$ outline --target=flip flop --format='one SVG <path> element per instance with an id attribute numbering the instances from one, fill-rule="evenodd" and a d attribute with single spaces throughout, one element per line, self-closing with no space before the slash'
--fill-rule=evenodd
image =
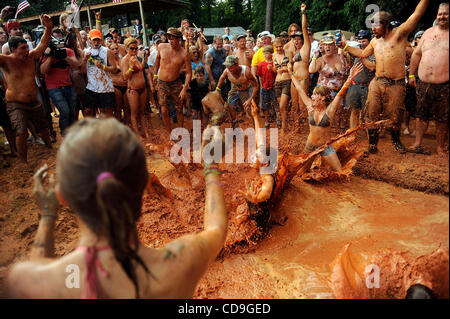
<path id="1" fill-rule="evenodd" d="M 408 148 L 407 151 L 411 153 L 427 155 L 431 155 L 431 152 L 424 149 L 420 146 L 418 146 L 414 148 Z"/>

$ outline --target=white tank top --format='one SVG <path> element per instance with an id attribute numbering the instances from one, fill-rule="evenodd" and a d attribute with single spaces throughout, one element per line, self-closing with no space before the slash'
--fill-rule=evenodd
<path id="1" fill-rule="evenodd" d="M 98 93 L 114 93 L 114 88 L 111 76 L 106 72 L 103 69 L 97 68 L 91 59 L 87 61 L 87 77 L 88 83 L 85 89 Z M 88 48 L 83 51 L 87 52 L 91 52 L 91 58 L 100 60 L 101 64 L 108 66 L 107 55 L 108 49 L 102 45 L 99 49 Z"/>
<path id="2" fill-rule="evenodd" d="M 243 65 L 240 65 L 241 69 L 242 68 L 240 76 L 237 78 L 232 75 L 231 72 L 228 72 L 228 78 L 231 83 L 233 88 L 239 90 L 246 90 L 249 88 L 250 84 L 249 80 L 246 78 L 245 74 L 247 66 Z"/>

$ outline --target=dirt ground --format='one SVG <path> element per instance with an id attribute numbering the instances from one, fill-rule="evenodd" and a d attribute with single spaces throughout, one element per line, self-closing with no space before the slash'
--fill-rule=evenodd
<path id="1" fill-rule="evenodd" d="M 334 298 L 326 280 L 331 273 L 330 264 L 347 243 L 351 242 L 354 252 L 374 252 L 380 249 L 390 249 L 403 252 L 412 258 L 428 254 L 439 247 L 449 250 L 449 206 L 448 195 L 449 173 L 449 159 L 438 156 L 435 151 L 434 127 L 430 126 L 423 145 L 433 153 L 429 156 L 395 153 L 388 135 L 380 140 L 378 154 L 362 157 L 354 168 L 354 174 L 349 182 L 306 183 L 297 178 L 287 185 L 275 210 L 287 216 L 286 224 L 273 226 L 268 236 L 255 245 L 251 245 L 244 250 L 228 250 L 214 261 L 198 285 L 194 298 Z M 14 263 L 26 259 L 34 238 L 38 224 L 38 209 L 31 196 L 33 173 L 46 162 L 53 173 L 59 140 L 52 151 L 35 144 L 29 144 L 29 164 L 24 164 L 8 156 L 0 160 L 0 297 L 4 296 L 4 280 L 10 266 Z M 204 194 L 203 174 L 201 168 L 189 168 L 189 177 L 177 170 L 162 155 L 148 152 L 148 167 L 174 195 L 173 201 L 157 194 L 145 195 L 142 216 L 138 223 L 139 235 L 142 243 L 150 247 L 160 247 L 169 241 L 187 233 L 201 231 L 203 224 Z M 225 198 L 230 219 L 234 217 L 237 209 L 245 200 L 236 191 L 243 188 L 245 177 L 252 177 L 248 163 L 224 166 L 223 182 Z M 63 208 L 57 220 L 55 234 L 55 248 L 57 257 L 69 253 L 76 247 L 79 234 L 78 224 L 68 208 Z M 307 125 L 303 123 L 299 131 L 292 129 L 280 139 L 279 149 L 298 154 L 303 149 L 308 131 Z M 160 145 L 162 135 L 155 114 L 152 119 L 155 135 L 147 141 Z M 367 150 L 367 139 L 361 136 L 357 140 L 360 150 Z M 402 141 L 407 146 L 413 143 L 413 137 L 403 136 Z M 9 153 L 8 149 L 0 144 L 0 153 Z M 251 122 L 246 120 L 240 125 L 247 128 Z"/>

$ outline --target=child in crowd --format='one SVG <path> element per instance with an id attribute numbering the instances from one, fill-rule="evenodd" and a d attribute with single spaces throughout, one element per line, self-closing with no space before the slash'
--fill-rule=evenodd
<path id="1" fill-rule="evenodd" d="M 260 106 L 262 111 L 265 118 L 265 127 L 268 128 L 270 127 L 269 120 L 269 112 L 273 107 L 276 111 L 277 117 L 278 120 L 279 116 L 278 104 L 274 87 L 274 85 L 277 73 L 275 69 L 274 64 L 272 57 L 274 51 L 272 45 L 268 45 L 263 48 L 263 52 L 265 59 L 265 61 L 258 63 L 258 69 L 257 74 L 259 78 L 261 90 L 261 102 Z"/>

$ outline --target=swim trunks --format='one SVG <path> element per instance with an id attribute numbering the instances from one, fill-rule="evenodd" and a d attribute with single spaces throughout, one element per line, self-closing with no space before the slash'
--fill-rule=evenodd
<path id="1" fill-rule="evenodd" d="M 183 101 L 179 101 L 179 95 L 183 88 L 183 85 L 180 79 L 170 82 L 163 81 L 158 78 L 158 96 L 159 104 L 163 107 L 168 107 L 170 99 L 173 101 L 178 112 L 181 112 L 182 102 Z"/>
<path id="2" fill-rule="evenodd" d="M 275 86 L 274 86 L 277 98 L 281 97 L 282 94 L 284 94 L 290 97 L 291 85 L 291 80 L 281 80 L 283 81 L 279 81 L 275 82 Z"/>
<path id="3" fill-rule="evenodd" d="M 441 84 L 434 84 L 423 82 L 417 79 L 416 91 L 417 101 L 416 114 L 416 118 L 419 118 L 423 121 L 427 121 L 434 120 L 438 122 L 448 122 L 449 100 L 449 84 L 448 82 Z"/>
<path id="4" fill-rule="evenodd" d="M 23 135 L 27 134 L 27 121 L 31 121 L 35 127 L 37 133 L 39 133 L 49 128 L 44 114 L 41 102 L 38 101 L 29 103 L 24 103 L 12 101 L 6 101 L 6 109 L 10 119 L 12 126 L 16 133 L 16 135 Z"/>

